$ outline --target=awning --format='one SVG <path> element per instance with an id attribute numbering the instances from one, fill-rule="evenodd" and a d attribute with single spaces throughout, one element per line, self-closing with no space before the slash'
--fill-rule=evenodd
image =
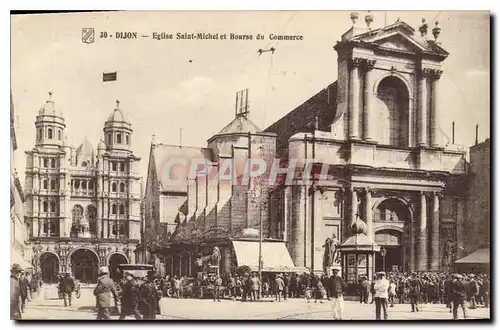
<path id="1" fill-rule="evenodd" d="M 305 268 L 295 267 L 291 257 L 286 247 L 284 242 L 262 242 L 262 259 L 263 263 L 262 268 L 262 272 L 301 272 L 305 271 Z M 237 261 L 237 265 L 242 266 L 244 265 L 249 266 L 252 271 L 258 271 L 259 241 L 232 241 Z"/>
<path id="2" fill-rule="evenodd" d="M 454 262 L 456 264 L 490 264 L 490 249 L 480 249 L 465 257 Z"/>

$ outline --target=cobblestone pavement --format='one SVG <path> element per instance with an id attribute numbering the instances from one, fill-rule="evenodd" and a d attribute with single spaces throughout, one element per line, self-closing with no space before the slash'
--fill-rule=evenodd
<path id="1" fill-rule="evenodd" d="M 296 320 L 306 319 L 315 320 L 328 320 L 333 318 L 329 301 L 322 303 L 307 302 L 303 299 L 292 299 L 280 302 L 275 302 L 271 300 L 243 303 L 239 301 L 222 300 L 221 302 L 214 302 L 210 300 L 162 298 L 161 303 L 162 315 L 158 315 L 158 319 L 168 320 L 197 319 L 247 319 L 263 320 L 267 319 Z M 23 319 L 71 319 L 90 320 L 95 319 L 96 315 L 94 310 L 95 300 L 92 293 L 92 288 L 83 289 L 81 299 L 73 298 L 73 303 L 71 307 L 64 307 L 63 301 L 57 298 L 57 292 L 53 287 L 41 293 L 38 297 L 27 303 Z M 429 319 L 451 319 L 452 315 L 444 305 L 423 304 L 420 312 L 412 313 L 409 304 L 397 305 L 389 309 L 389 319 L 397 320 L 412 319 L 416 320 Z M 375 304 L 362 304 L 352 301 L 346 301 L 344 308 L 344 320 L 370 320 L 375 318 Z M 481 319 L 489 318 L 489 308 L 479 308 L 474 310 L 468 310 L 468 318 Z M 118 315 L 114 315 L 112 319 L 117 319 Z M 462 318 L 460 310 L 458 317 Z"/>

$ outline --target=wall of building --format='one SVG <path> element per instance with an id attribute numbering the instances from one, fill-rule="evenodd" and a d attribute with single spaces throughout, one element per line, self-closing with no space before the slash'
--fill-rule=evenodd
<path id="1" fill-rule="evenodd" d="M 482 245 L 489 243 L 491 238 L 490 233 L 491 211 L 491 173 L 490 162 L 491 158 L 490 149 L 490 139 L 489 139 L 470 148 L 470 177 L 467 201 L 467 219 L 468 229 L 466 237 L 467 245 L 467 252 L 472 253 Z"/>

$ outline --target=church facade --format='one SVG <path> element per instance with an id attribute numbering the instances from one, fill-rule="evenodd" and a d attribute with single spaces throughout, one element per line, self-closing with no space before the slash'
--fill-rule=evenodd
<path id="1" fill-rule="evenodd" d="M 140 240 L 141 229 L 140 210 L 141 196 L 140 185 L 141 179 L 137 172 L 137 165 L 140 159 L 131 150 L 132 136 L 132 125 L 119 107 L 119 102 L 104 124 L 103 132 L 105 138 L 99 142 L 96 152 L 87 138 L 76 148 L 69 146 L 67 140 L 65 118 L 56 106 L 50 94 L 50 99 L 41 107 L 35 121 L 36 137 L 35 146 L 25 154 L 27 159 L 25 187 L 26 193 L 26 219 L 29 226 L 30 240 L 33 251 L 33 266 L 41 274 L 43 282 L 54 282 L 58 273 L 68 272 L 81 281 L 90 283 L 96 281 L 98 268 L 102 266 L 110 266 L 112 272 L 120 264 L 135 262 L 134 251 Z"/>
<path id="2" fill-rule="evenodd" d="M 439 102 L 439 83 L 442 72 L 442 64 L 448 55 L 439 42 L 440 27 L 436 24 L 431 33 L 424 21 L 418 32 L 406 23 L 399 21 L 379 29 L 370 29 L 371 15 L 366 16 L 367 28 L 358 28 L 355 23 L 358 17 L 354 12 L 352 26 L 334 47 L 338 57 L 338 79 L 264 131 L 277 134 L 277 152 L 282 158 L 299 160 L 310 159 L 328 175 L 327 181 L 314 174 L 305 185 L 282 185 L 274 192 L 283 205 L 270 211 L 271 218 L 280 223 L 286 223 L 284 237 L 295 265 L 305 267 L 316 272 L 324 271 L 325 242 L 334 235 L 339 244 L 360 233 L 368 240 L 362 243 L 377 245 L 381 249 L 374 253 L 372 270 L 429 271 L 446 270 L 452 260 L 464 255 L 457 242 L 464 242 L 464 226 L 467 215 L 465 186 L 467 182 L 467 166 L 464 149 L 456 145 L 446 144 L 440 139 L 437 119 L 439 113 L 449 110 Z M 338 263 L 349 282 L 356 283 L 359 275 L 370 275 L 368 270 L 356 271 L 356 261 Z M 315 129 L 310 130 L 310 123 L 316 121 Z"/>

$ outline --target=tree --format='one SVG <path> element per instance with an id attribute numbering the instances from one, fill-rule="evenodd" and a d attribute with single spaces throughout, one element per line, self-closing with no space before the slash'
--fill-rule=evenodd
<path id="1" fill-rule="evenodd" d="M 246 265 L 241 265 L 243 266 L 238 267 L 236 271 L 239 276 L 244 276 L 246 274 L 250 274 L 252 272 L 250 267 Z"/>

